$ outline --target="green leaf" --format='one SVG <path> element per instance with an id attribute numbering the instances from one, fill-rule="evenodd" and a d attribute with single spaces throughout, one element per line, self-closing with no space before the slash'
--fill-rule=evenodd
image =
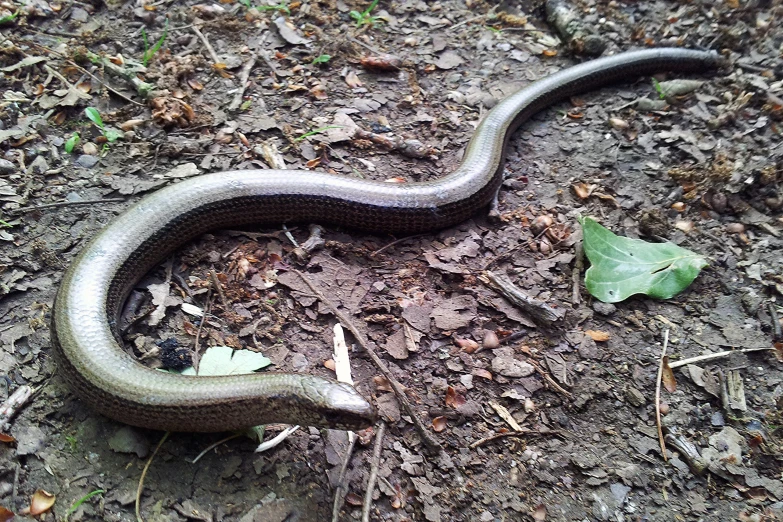
<path id="1" fill-rule="evenodd" d="M 105 127 L 99 112 L 96 108 L 92 107 L 87 107 L 84 111 L 85 115 L 98 127 L 103 130 Z"/>
<path id="2" fill-rule="evenodd" d="M 705 257 L 671 243 L 650 243 L 640 240 L 617 236 L 590 218 L 581 218 L 580 222 L 583 230 L 585 252 L 591 264 L 585 275 L 585 284 L 589 293 L 601 301 L 609 303 L 620 302 L 635 294 L 643 294 L 656 298 L 665 299 L 673 297 L 688 287 L 708 263 Z"/>
<path id="3" fill-rule="evenodd" d="M 227 346 L 216 346 L 208 349 L 200 359 L 198 376 L 234 375 L 251 373 L 261 369 L 271 364 L 270 360 L 262 354 L 248 350 L 236 350 Z M 197 375 L 192 367 L 182 371 L 182 375 Z"/>
<path id="4" fill-rule="evenodd" d="M 72 136 L 65 142 L 64 148 L 65 152 L 69 153 L 69 155 L 73 151 L 80 140 L 79 133 L 74 132 Z"/>
<path id="5" fill-rule="evenodd" d="M 311 63 L 314 65 L 327 63 L 332 58 L 331 55 L 327 54 L 322 54 L 315 58 Z"/>
<path id="6" fill-rule="evenodd" d="M 112 143 L 119 139 L 123 137 L 123 134 L 116 130 L 110 129 L 106 131 L 105 131 L 104 135 L 109 143 Z"/>

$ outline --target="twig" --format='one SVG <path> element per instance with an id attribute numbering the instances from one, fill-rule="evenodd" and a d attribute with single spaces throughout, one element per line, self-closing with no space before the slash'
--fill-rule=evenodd
<path id="1" fill-rule="evenodd" d="M 225 311 L 229 311 L 228 304 L 220 282 L 214 269 L 210 269 L 210 276 L 213 283 L 217 292 L 222 305 Z"/>
<path id="2" fill-rule="evenodd" d="M 286 428 L 273 438 L 269 440 L 263 442 L 256 448 L 255 453 L 259 453 L 267 451 L 275 447 L 281 443 L 293 433 L 300 428 L 299 424 L 294 426 L 289 426 Z"/>
<path id="3" fill-rule="evenodd" d="M 381 359 L 369 345 L 368 341 L 348 317 L 337 308 L 304 274 L 297 270 L 293 270 L 307 285 L 323 304 L 327 306 L 341 323 L 351 332 L 357 342 L 364 350 L 378 369 L 389 382 L 402 407 L 410 417 L 424 444 L 429 450 L 438 452 L 442 450 L 440 443 L 430 434 L 421 422 L 407 398 L 402 386 L 394 377 Z"/>
<path id="4" fill-rule="evenodd" d="M 339 513 L 346 493 L 347 487 L 345 483 L 345 478 L 347 467 L 352 455 L 356 442 L 357 438 L 355 437 L 349 441 L 349 445 L 344 459 L 341 468 L 338 480 L 338 485 L 335 492 L 332 515 L 332 522 L 339 522 Z"/>
<path id="5" fill-rule="evenodd" d="M 194 346 L 192 356 L 192 364 L 194 369 L 198 374 L 199 362 L 200 361 L 199 346 L 200 337 L 203 327 L 203 326 L 211 307 L 211 293 L 212 285 L 210 284 L 207 289 L 206 304 L 204 310 L 204 312 L 198 327 L 194 342 Z"/>
<path id="6" fill-rule="evenodd" d="M 101 65 L 107 72 L 125 80 L 135 88 L 137 93 L 146 99 L 155 88 L 155 85 L 142 81 L 137 77 L 137 73 L 141 70 L 146 70 L 146 68 L 130 68 L 117 65 L 101 56 L 90 51 L 85 51 L 84 56 L 92 63 Z M 143 104 L 130 100 L 126 97 L 120 94 L 121 97 L 128 100 L 137 105 L 144 106 Z M 117 93 L 112 88 L 111 91 Z"/>
<path id="7" fill-rule="evenodd" d="M 400 238 L 391 242 L 387 244 L 375 251 L 370 254 L 371 257 L 375 256 L 381 253 L 391 247 L 402 242 L 407 240 L 416 238 L 421 237 L 428 234 L 416 234 L 418 235 L 413 235 Z"/>
<path id="8" fill-rule="evenodd" d="M 197 463 L 200 459 L 210 451 L 220 445 L 230 440 L 243 436 L 243 433 L 235 433 L 231 435 L 211 444 L 196 456 L 191 462 L 193 464 Z"/>
<path id="9" fill-rule="evenodd" d="M 661 419 L 660 397 L 661 393 L 661 384 L 665 361 L 666 352 L 668 344 L 669 333 L 669 329 L 664 330 L 664 340 L 660 360 L 656 383 L 655 405 L 656 417 L 656 423 L 660 446 L 664 461 L 668 461 L 666 450 L 665 440 L 662 428 Z"/>
<path id="10" fill-rule="evenodd" d="M 491 271 L 486 270 L 479 276 L 479 280 L 488 287 L 498 292 L 512 304 L 530 315 L 535 319 L 540 322 L 548 324 L 561 320 L 565 315 L 565 310 L 555 308 L 544 302 L 527 295 L 523 290 L 518 287 L 504 274 L 497 274 Z"/>
<path id="11" fill-rule="evenodd" d="M 27 385 L 23 385 L 16 389 L 0 406 L 0 433 L 4 430 L 5 426 L 21 407 L 22 407 L 29 401 L 33 394 L 33 388 Z"/>
<path id="12" fill-rule="evenodd" d="M 166 431 L 145 465 L 139 481 L 135 503 L 135 511 L 137 522 L 144 522 L 144 521 L 140 513 L 140 501 L 146 474 L 150 466 L 161 446 L 167 439 L 171 432 Z"/>
<path id="13" fill-rule="evenodd" d="M 776 309 L 776 305 L 772 302 L 768 302 L 767 306 L 771 321 L 771 325 L 773 332 L 772 337 L 773 341 L 780 341 L 783 337 L 783 333 Z"/>
<path id="14" fill-rule="evenodd" d="M 673 369 L 679 367 L 707 360 L 726 357 L 736 353 L 743 353 L 761 351 L 773 350 L 773 348 L 767 347 L 758 347 L 756 348 L 749 348 L 725 351 L 721 352 L 702 355 L 669 363 L 669 367 Z"/>
<path id="15" fill-rule="evenodd" d="M 545 379 L 545 380 L 559 392 L 564 395 L 570 399 L 573 397 L 571 393 L 558 384 L 551 376 L 548 372 L 544 371 L 544 370 L 535 360 L 529 359 L 526 361 L 533 366 Z"/>
<path id="16" fill-rule="evenodd" d="M 244 65 L 239 78 L 239 87 L 229 107 L 229 110 L 237 110 L 242 104 L 247 82 L 251 71 L 257 60 L 257 56 L 254 52 Z"/>
<path id="17" fill-rule="evenodd" d="M 65 201 L 39 205 L 34 206 L 22 207 L 8 211 L 11 215 L 15 215 L 27 213 L 35 211 L 53 208 L 69 206 L 77 206 L 98 204 L 120 202 L 125 202 L 125 198 L 111 198 L 107 199 L 97 199 L 73 201 Z"/>
<path id="18" fill-rule="evenodd" d="M 386 426 L 385 422 L 381 420 L 378 427 L 373 453 L 373 458 L 362 510 L 362 522 L 369 522 L 370 518 L 370 511 L 372 503 L 372 498 L 375 486 L 377 480 L 383 441 Z"/>
<path id="19" fill-rule="evenodd" d="M 271 60 L 265 51 L 259 51 L 259 55 L 266 64 L 270 69 L 272 73 L 272 76 L 276 81 L 278 76 L 275 64 Z"/>
<path id="20" fill-rule="evenodd" d="M 572 305 L 579 305 L 581 301 L 581 274 L 584 267 L 584 250 L 582 241 L 578 241 L 575 245 L 574 249 L 575 259 L 572 275 L 572 296 L 571 301 Z"/>
<path id="21" fill-rule="evenodd" d="M 470 444 L 469 448 L 473 449 L 486 443 L 496 440 L 511 437 L 542 436 L 549 435 L 553 435 L 564 438 L 563 434 L 558 431 L 554 430 L 543 432 L 523 429 L 523 431 L 513 431 L 502 433 L 498 433 L 478 440 Z"/>
<path id="22" fill-rule="evenodd" d="M 213 48 L 210 43 L 206 37 L 200 30 L 198 26 L 194 25 L 192 28 L 193 32 L 199 37 L 209 53 L 212 59 L 214 64 L 220 63 L 221 61 L 215 52 Z"/>

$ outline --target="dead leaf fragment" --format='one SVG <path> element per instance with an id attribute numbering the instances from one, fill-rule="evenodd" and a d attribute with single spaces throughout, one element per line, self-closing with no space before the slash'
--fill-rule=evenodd
<path id="1" fill-rule="evenodd" d="M 56 500 L 56 496 L 42 489 L 38 489 L 32 496 L 31 503 L 27 511 L 31 515 L 36 516 L 46 512 L 52 507 Z"/>
<path id="2" fill-rule="evenodd" d="M 363 86 L 363 84 L 355 71 L 351 70 L 345 76 L 345 81 L 348 86 L 352 88 L 357 88 Z"/>
<path id="3" fill-rule="evenodd" d="M 9 443 L 15 442 L 15 438 L 9 435 L 0 432 L 0 442 Z"/>
<path id="4" fill-rule="evenodd" d="M 663 364 L 663 370 L 661 379 L 664 387 L 668 392 L 673 393 L 676 391 L 676 381 L 675 376 L 673 371 L 669 365 L 669 361 L 668 356 L 664 356 L 662 364 Z"/>
<path id="5" fill-rule="evenodd" d="M 15 514 L 9 510 L 4 507 L 0 506 L 0 522 L 8 522 L 10 521 L 14 518 Z"/>
<path id="6" fill-rule="evenodd" d="M 444 416 L 438 416 L 440 417 L 435 417 L 432 421 L 433 430 L 439 433 L 445 430 L 447 426 L 446 417 Z"/>
<path id="7" fill-rule="evenodd" d="M 610 333 L 602 331 L 587 330 L 585 333 L 593 339 L 594 341 L 599 342 L 607 341 L 610 337 Z"/>
<path id="8" fill-rule="evenodd" d="M 453 387 L 449 386 L 446 393 L 445 402 L 446 406 L 456 408 L 463 405 L 467 402 L 464 396 L 457 393 Z"/>
<path id="9" fill-rule="evenodd" d="M 531 514 L 532 518 L 537 522 L 545 522 L 547 514 L 546 508 L 544 504 L 539 504 L 533 511 Z"/>

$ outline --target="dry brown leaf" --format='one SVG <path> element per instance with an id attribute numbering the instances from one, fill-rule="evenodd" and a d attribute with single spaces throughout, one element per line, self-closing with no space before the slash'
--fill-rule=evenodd
<path id="1" fill-rule="evenodd" d="M 630 125 L 626 120 L 618 118 L 610 118 L 609 121 L 610 126 L 618 130 L 627 130 Z"/>
<path id="2" fill-rule="evenodd" d="M 446 406 L 456 408 L 466 403 L 465 397 L 457 393 L 453 387 L 449 386 L 446 393 L 445 402 Z"/>
<path id="3" fill-rule="evenodd" d="M 599 342 L 607 341 L 610 337 L 610 334 L 608 332 L 591 330 L 587 330 L 585 333 L 593 339 L 594 341 Z"/>
<path id="4" fill-rule="evenodd" d="M 662 383 L 664 387 L 668 392 L 673 393 L 676 391 L 676 381 L 674 373 L 672 369 L 669 365 L 669 361 L 668 356 L 664 356 L 663 361 Z"/>
<path id="5" fill-rule="evenodd" d="M 364 503 L 362 497 L 357 494 L 353 492 L 349 492 L 345 497 L 345 501 L 350 505 L 355 506 L 360 506 Z"/>
<path id="6" fill-rule="evenodd" d="M 588 199 L 595 187 L 595 185 L 591 185 L 584 183 L 577 183 L 572 186 L 573 190 L 580 199 Z"/>
<path id="7" fill-rule="evenodd" d="M 310 89 L 310 93 L 315 99 L 320 100 L 326 100 L 328 97 L 325 86 L 322 84 L 317 84 Z"/>
<path id="8" fill-rule="evenodd" d="M 46 512 L 55 504 L 56 496 L 44 490 L 39 489 L 33 494 L 30 505 L 27 511 L 30 515 L 36 516 Z"/>
<path id="9" fill-rule="evenodd" d="M 447 427 L 446 416 L 435 417 L 432 421 L 432 426 L 434 431 L 439 433 L 443 431 Z"/>
<path id="10" fill-rule="evenodd" d="M 1 506 L 0 507 L 0 522 L 8 522 L 12 520 L 14 518 L 15 514 L 6 508 Z"/>
<path id="11" fill-rule="evenodd" d="M 0 442 L 9 443 L 15 442 L 15 438 L 7 434 L 0 432 Z"/>
<path id="12" fill-rule="evenodd" d="M 389 381 L 386 377 L 378 375 L 378 376 L 373 377 L 373 381 L 375 385 L 377 390 L 387 392 L 393 391 L 392 387 Z"/>
<path id="13" fill-rule="evenodd" d="M 544 504 L 539 504 L 533 511 L 531 514 L 532 518 L 537 522 L 545 522 L 547 514 L 546 508 Z"/>
<path id="14" fill-rule="evenodd" d="M 477 369 L 473 370 L 472 375 L 483 378 L 488 380 L 492 380 L 493 379 L 492 374 L 488 370 L 479 368 L 480 369 Z"/>
<path id="15" fill-rule="evenodd" d="M 330 370 L 334 371 L 336 367 L 335 365 L 335 361 L 332 359 L 328 359 L 323 362 L 324 367 Z"/>
<path id="16" fill-rule="evenodd" d="M 475 352 L 479 349 L 479 344 L 475 341 L 471 339 L 466 339 L 458 338 L 454 340 L 455 344 L 461 348 L 465 352 L 470 354 Z"/>
<path id="17" fill-rule="evenodd" d="M 346 84 L 351 88 L 355 88 L 363 86 L 363 84 L 359 78 L 355 71 L 351 70 L 346 74 L 345 79 Z"/>

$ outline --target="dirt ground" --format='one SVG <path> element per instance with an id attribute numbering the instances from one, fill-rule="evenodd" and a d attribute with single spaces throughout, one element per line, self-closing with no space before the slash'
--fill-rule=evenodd
<path id="1" fill-rule="evenodd" d="M 289 269 L 296 266 L 367 335 L 395 378 L 404 385 L 416 415 L 443 450 L 430 451 L 367 354 L 352 351 L 356 387 L 376 403 L 386 424 L 370 519 L 389 521 L 783 521 L 783 369 L 779 320 L 783 290 L 781 162 L 783 3 L 773 0 L 602 2 L 579 0 L 575 5 L 581 21 L 607 44 L 604 54 L 655 45 L 716 49 L 730 62 L 719 74 L 657 78 L 701 81 L 662 103 L 650 77 L 576 97 L 538 114 L 510 139 L 499 220 L 485 214 L 438 233 L 401 239 L 327 227 L 326 246 L 301 267 L 292 259 L 293 244 L 277 230 L 217 231 L 185 247 L 139 283 L 126 344 L 155 367 L 163 340 L 185 347 L 223 345 L 262 351 L 278 369 L 330 376 L 334 316 Z M 0 401 L 24 384 L 36 393 L 3 430 L 16 440 L 0 443 L 0 506 L 20 515 L 39 488 L 57 496 L 41 520 L 135 520 L 134 503 L 142 471 L 163 433 L 131 428 L 96 414 L 69 393 L 50 358 L 49 314 L 61 273 L 85 242 L 133 201 L 179 178 L 228 169 L 269 168 L 274 163 L 375 179 L 429 180 L 453 170 L 485 110 L 521 86 L 582 60 L 557 36 L 541 3 L 464 0 L 381 2 L 357 24 L 369 3 L 337 0 L 254 3 L 6 0 L 0 3 L 0 219 Z M 255 442 L 243 437 L 219 444 L 194 464 L 193 458 L 225 435 L 172 434 L 161 446 L 146 473 L 140 511 L 146 521 L 329 521 L 347 444 L 343 432 L 300 429 L 274 450 L 254 454 Z M 592 215 L 617 234 L 657 241 L 665 239 L 706 256 L 710 264 L 684 293 L 665 301 L 636 296 L 614 306 L 591 299 L 579 276 L 580 215 Z M 351 457 L 339 520 L 360 520 L 378 427 L 361 438 Z M 508 302 L 481 281 L 487 267 L 566 316 L 546 325 Z M 669 363 L 733 349 L 734 353 L 675 367 L 676 391 L 661 390 L 662 421 L 670 435 L 663 460 L 656 430 L 656 380 L 666 332 Z M 181 309 L 184 302 L 212 311 L 202 327 Z M 385 52 L 400 59 L 387 71 L 367 59 Z M 167 314 L 155 327 L 151 291 Z M 98 109 L 106 132 L 87 119 L 86 107 Z M 295 240 L 305 241 L 308 227 L 292 223 Z M 224 296 L 207 290 L 214 269 Z M 675 447 L 677 440 L 692 446 L 693 458 Z"/>

